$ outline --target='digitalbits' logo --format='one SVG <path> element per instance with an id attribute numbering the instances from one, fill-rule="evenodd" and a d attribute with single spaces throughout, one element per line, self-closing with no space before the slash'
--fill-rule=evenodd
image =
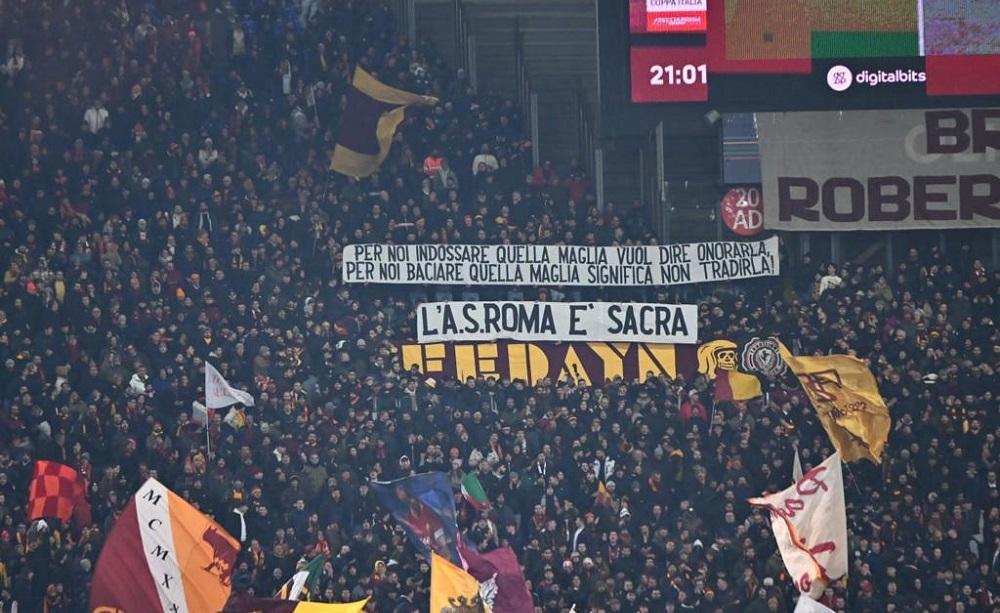
<path id="1" fill-rule="evenodd" d="M 849 89 L 853 82 L 853 73 L 848 67 L 841 65 L 836 65 L 829 69 L 827 76 L 827 81 L 828 85 L 832 90 L 840 92 Z"/>

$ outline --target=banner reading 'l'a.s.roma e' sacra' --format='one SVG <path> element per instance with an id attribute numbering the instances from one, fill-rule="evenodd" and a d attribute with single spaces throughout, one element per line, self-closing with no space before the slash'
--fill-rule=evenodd
<path id="1" fill-rule="evenodd" d="M 507 339 L 526 341 L 594 341 L 692 344 L 697 342 L 697 305 L 589 302 L 564 303 L 529 301 L 464 302 L 463 301 L 423 303 L 417 309 L 418 341 L 422 343 L 449 341 L 473 341 Z"/>
<path id="2" fill-rule="evenodd" d="M 754 278 L 779 274 L 778 238 L 773 237 L 755 242 L 722 242 L 675 244 L 659 246 L 616 246 L 610 247 L 551 245 L 448 245 L 426 244 L 415 245 L 359 244 L 346 246 L 343 252 L 342 276 L 345 283 L 370 283 L 468 285 L 661 286 Z"/>

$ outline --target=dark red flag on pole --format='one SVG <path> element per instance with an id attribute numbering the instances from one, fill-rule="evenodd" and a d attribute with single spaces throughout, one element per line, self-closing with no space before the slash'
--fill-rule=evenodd
<path id="1" fill-rule="evenodd" d="M 534 609 L 532 598 L 526 584 L 522 569 L 513 550 L 509 547 L 501 547 L 481 555 L 470 548 L 462 547 L 460 551 L 463 559 L 468 566 L 467 572 L 481 583 L 495 581 L 496 592 L 492 607 L 493 611 L 508 613 L 532 613 Z"/>

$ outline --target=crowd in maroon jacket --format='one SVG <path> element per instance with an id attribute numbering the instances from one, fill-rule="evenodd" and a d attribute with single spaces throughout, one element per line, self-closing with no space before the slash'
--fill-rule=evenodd
<path id="1" fill-rule="evenodd" d="M 538 608 L 551 611 L 789 611 L 794 597 L 764 515 L 747 507 L 746 497 L 789 484 L 793 443 L 808 467 L 832 452 L 829 442 L 793 380 L 775 382 L 766 400 L 713 405 L 708 381 L 658 378 L 583 386 L 567 381 L 427 380 L 399 363 L 398 341 L 414 338 L 413 304 L 430 297 L 698 301 L 701 339 L 776 335 L 800 354 L 853 352 L 870 363 L 892 412 L 893 429 L 883 465 L 857 464 L 846 474 L 852 577 L 825 594 L 825 603 L 841 611 L 988 611 L 1000 600 L 1000 499 L 997 487 L 998 278 L 966 247 L 950 258 L 931 246 L 915 249 L 897 268 L 795 261 L 779 279 L 654 291 L 556 288 L 416 288 L 346 286 L 339 282 L 339 250 L 353 242 L 636 244 L 654 240 L 641 208 L 596 208 L 585 175 L 573 165 L 532 168 L 519 109 L 503 98 L 473 93 L 463 75 L 447 69 L 433 49 L 397 38 L 385 3 L 340 0 L 296 6 L 288 0 L 8 1 L 0 3 L 0 180 L 0 610 L 82 611 L 100 545 L 129 496 L 151 474 L 239 534 L 237 510 L 245 512 L 247 533 L 233 585 L 272 595 L 304 556 L 329 555 L 319 598 L 337 602 L 373 595 L 373 611 L 426 611 L 429 570 L 374 500 L 366 481 L 434 470 L 449 472 L 457 485 L 463 471 L 477 471 L 494 508 L 478 514 L 459 500 L 462 530 L 482 549 L 510 543 L 519 556 Z M 327 173 L 350 68 L 356 61 L 393 86 L 442 98 L 439 107 L 410 114 L 381 173 L 360 182 Z M 33 458 L 69 463 L 88 478 L 93 525 L 33 527 L 23 517 Z M 192 402 L 202 400 L 205 359 L 258 399 L 238 429 L 215 416 L 207 431 L 190 420 Z M 597 482 L 606 481 L 611 502 L 597 503 Z"/>

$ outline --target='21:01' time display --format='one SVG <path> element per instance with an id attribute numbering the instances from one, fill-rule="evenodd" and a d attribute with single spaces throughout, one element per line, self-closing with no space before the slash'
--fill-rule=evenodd
<path id="1" fill-rule="evenodd" d="M 631 64 L 632 98 L 633 102 L 701 102 L 708 100 L 708 70 L 703 49 L 683 47 L 631 47 Z"/>
<path id="2" fill-rule="evenodd" d="M 691 85 L 699 82 L 703 84 L 707 84 L 707 64 L 701 64 L 698 65 L 688 64 L 681 66 L 676 66 L 671 64 L 665 65 L 655 64 L 649 67 L 650 76 L 649 81 L 650 85 L 656 86 L 682 84 L 687 85 Z"/>

